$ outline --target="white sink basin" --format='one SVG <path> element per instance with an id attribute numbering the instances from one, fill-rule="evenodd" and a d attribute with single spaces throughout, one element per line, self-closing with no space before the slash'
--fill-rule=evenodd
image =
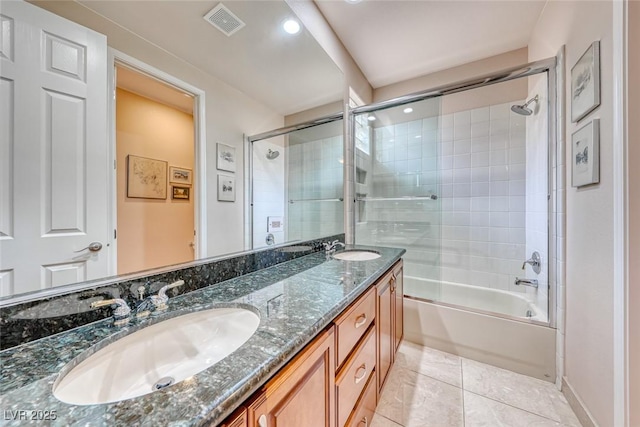
<path id="1" fill-rule="evenodd" d="M 237 349 L 251 337 L 259 326 L 259 317 L 252 311 L 241 308 L 215 308 L 172 318 L 147 327 L 126 336 L 103 348 L 80 363 L 54 384 L 53 393 L 59 400 L 69 404 L 84 405 L 115 402 L 151 393 L 166 386 L 182 381 L 215 364 Z"/>
<path id="2" fill-rule="evenodd" d="M 362 250 L 346 250 L 333 254 L 333 258 L 336 259 L 350 261 L 365 261 L 380 258 L 380 254 L 374 251 Z"/>

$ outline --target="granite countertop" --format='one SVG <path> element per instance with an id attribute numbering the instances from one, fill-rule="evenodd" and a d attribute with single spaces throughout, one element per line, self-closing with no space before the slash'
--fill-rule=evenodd
<path id="1" fill-rule="evenodd" d="M 220 422 L 261 386 L 405 253 L 402 249 L 356 246 L 380 252 L 381 257 L 375 260 L 349 262 L 332 259 L 319 252 L 226 281 L 170 299 L 168 311 L 140 320 L 134 320 L 126 327 L 114 327 L 112 319 L 99 321 L 0 352 L 2 371 L 0 377 L 0 425 L 23 425 L 27 423 L 68 426 L 124 425 L 129 426 L 189 426 L 214 425 Z M 136 330 L 170 317 L 219 306 L 241 306 L 250 305 L 260 312 L 260 324 L 255 334 L 231 355 L 191 378 L 159 391 L 116 403 L 80 406 L 63 403 L 53 396 L 52 388 L 62 368 L 96 344 L 100 347 Z M 30 420 L 35 411 L 55 411 L 55 421 Z M 17 411 L 25 411 L 28 420 L 14 420 Z"/>

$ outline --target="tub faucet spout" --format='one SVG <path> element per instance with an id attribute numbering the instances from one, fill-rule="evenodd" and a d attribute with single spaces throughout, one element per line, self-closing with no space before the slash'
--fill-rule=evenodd
<path id="1" fill-rule="evenodd" d="M 537 289 L 538 287 L 538 280 L 534 279 L 530 279 L 518 278 L 516 277 L 514 284 L 517 285 L 523 285 L 532 287 Z"/>

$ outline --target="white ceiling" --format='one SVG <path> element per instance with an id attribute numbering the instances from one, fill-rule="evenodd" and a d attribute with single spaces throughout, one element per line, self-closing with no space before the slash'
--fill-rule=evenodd
<path id="1" fill-rule="evenodd" d="M 304 30 L 293 36 L 286 34 L 281 27 L 285 19 L 294 15 L 284 1 L 260 1 L 226 0 L 222 2 L 247 25 L 229 38 L 204 20 L 203 16 L 221 1 L 216 0 L 178 1 L 155 1 L 77 0 L 81 4 L 227 83 L 282 114 L 287 115 L 340 100 L 343 93 L 343 75 L 310 34 Z"/>
<path id="2" fill-rule="evenodd" d="M 547 0 L 475 0 L 471 1 L 393 0 L 363 0 L 358 3 L 348 3 L 343 0 L 315 0 L 316 4 L 374 88 L 380 87 L 449 68 L 527 46 L 534 27 Z"/>
<path id="3" fill-rule="evenodd" d="M 177 109 L 191 115 L 193 114 L 194 98 L 186 93 L 157 80 L 123 66 L 116 66 L 116 86 L 120 88 Z"/>

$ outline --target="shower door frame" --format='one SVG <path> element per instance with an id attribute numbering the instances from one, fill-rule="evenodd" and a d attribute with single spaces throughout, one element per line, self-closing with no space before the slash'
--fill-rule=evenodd
<path id="1" fill-rule="evenodd" d="M 562 102 L 558 92 L 557 56 L 457 82 L 379 102 L 349 109 L 347 124 L 349 131 L 345 138 L 345 153 L 351 153 L 344 159 L 345 176 L 355 176 L 355 116 L 387 109 L 495 84 L 540 74 L 547 73 L 548 118 L 547 175 L 548 180 L 547 199 L 547 213 L 548 217 L 547 234 L 548 258 L 547 262 L 548 276 L 547 322 L 542 322 L 517 318 L 512 319 L 519 321 L 557 328 L 557 290 L 558 280 L 556 263 L 560 260 L 559 256 L 563 249 L 557 246 L 557 220 L 556 216 L 560 195 L 555 191 L 558 183 L 558 175 L 561 170 L 558 166 L 558 158 L 564 154 L 558 151 L 558 114 L 558 102 Z M 345 239 L 347 244 L 355 244 L 356 213 L 355 182 L 345 180 L 344 208 L 345 212 Z"/>
<path id="2" fill-rule="evenodd" d="M 249 136 L 244 136 L 244 148 L 245 157 L 244 161 L 245 167 L 245 192 L 244 203 L 245 207 L 244 212 L 245 226 L 246 224 L 244 250 L 254 250 L 253 223 L 253 193 L 253 151 L 254 143 L 260 141 L 302 130 L 336 121 L 343 120 L 348 113 L 338 112 L 309 121 L 272 130 L 258 134 Z M 343 136 L 343 142 L 347 139 Z M 288 241 L 282 244 L 292 243 Z M 342 142 L 344 146 L 348 143 Z M 273 246 L 281 246 L 281 244 Z"/>

